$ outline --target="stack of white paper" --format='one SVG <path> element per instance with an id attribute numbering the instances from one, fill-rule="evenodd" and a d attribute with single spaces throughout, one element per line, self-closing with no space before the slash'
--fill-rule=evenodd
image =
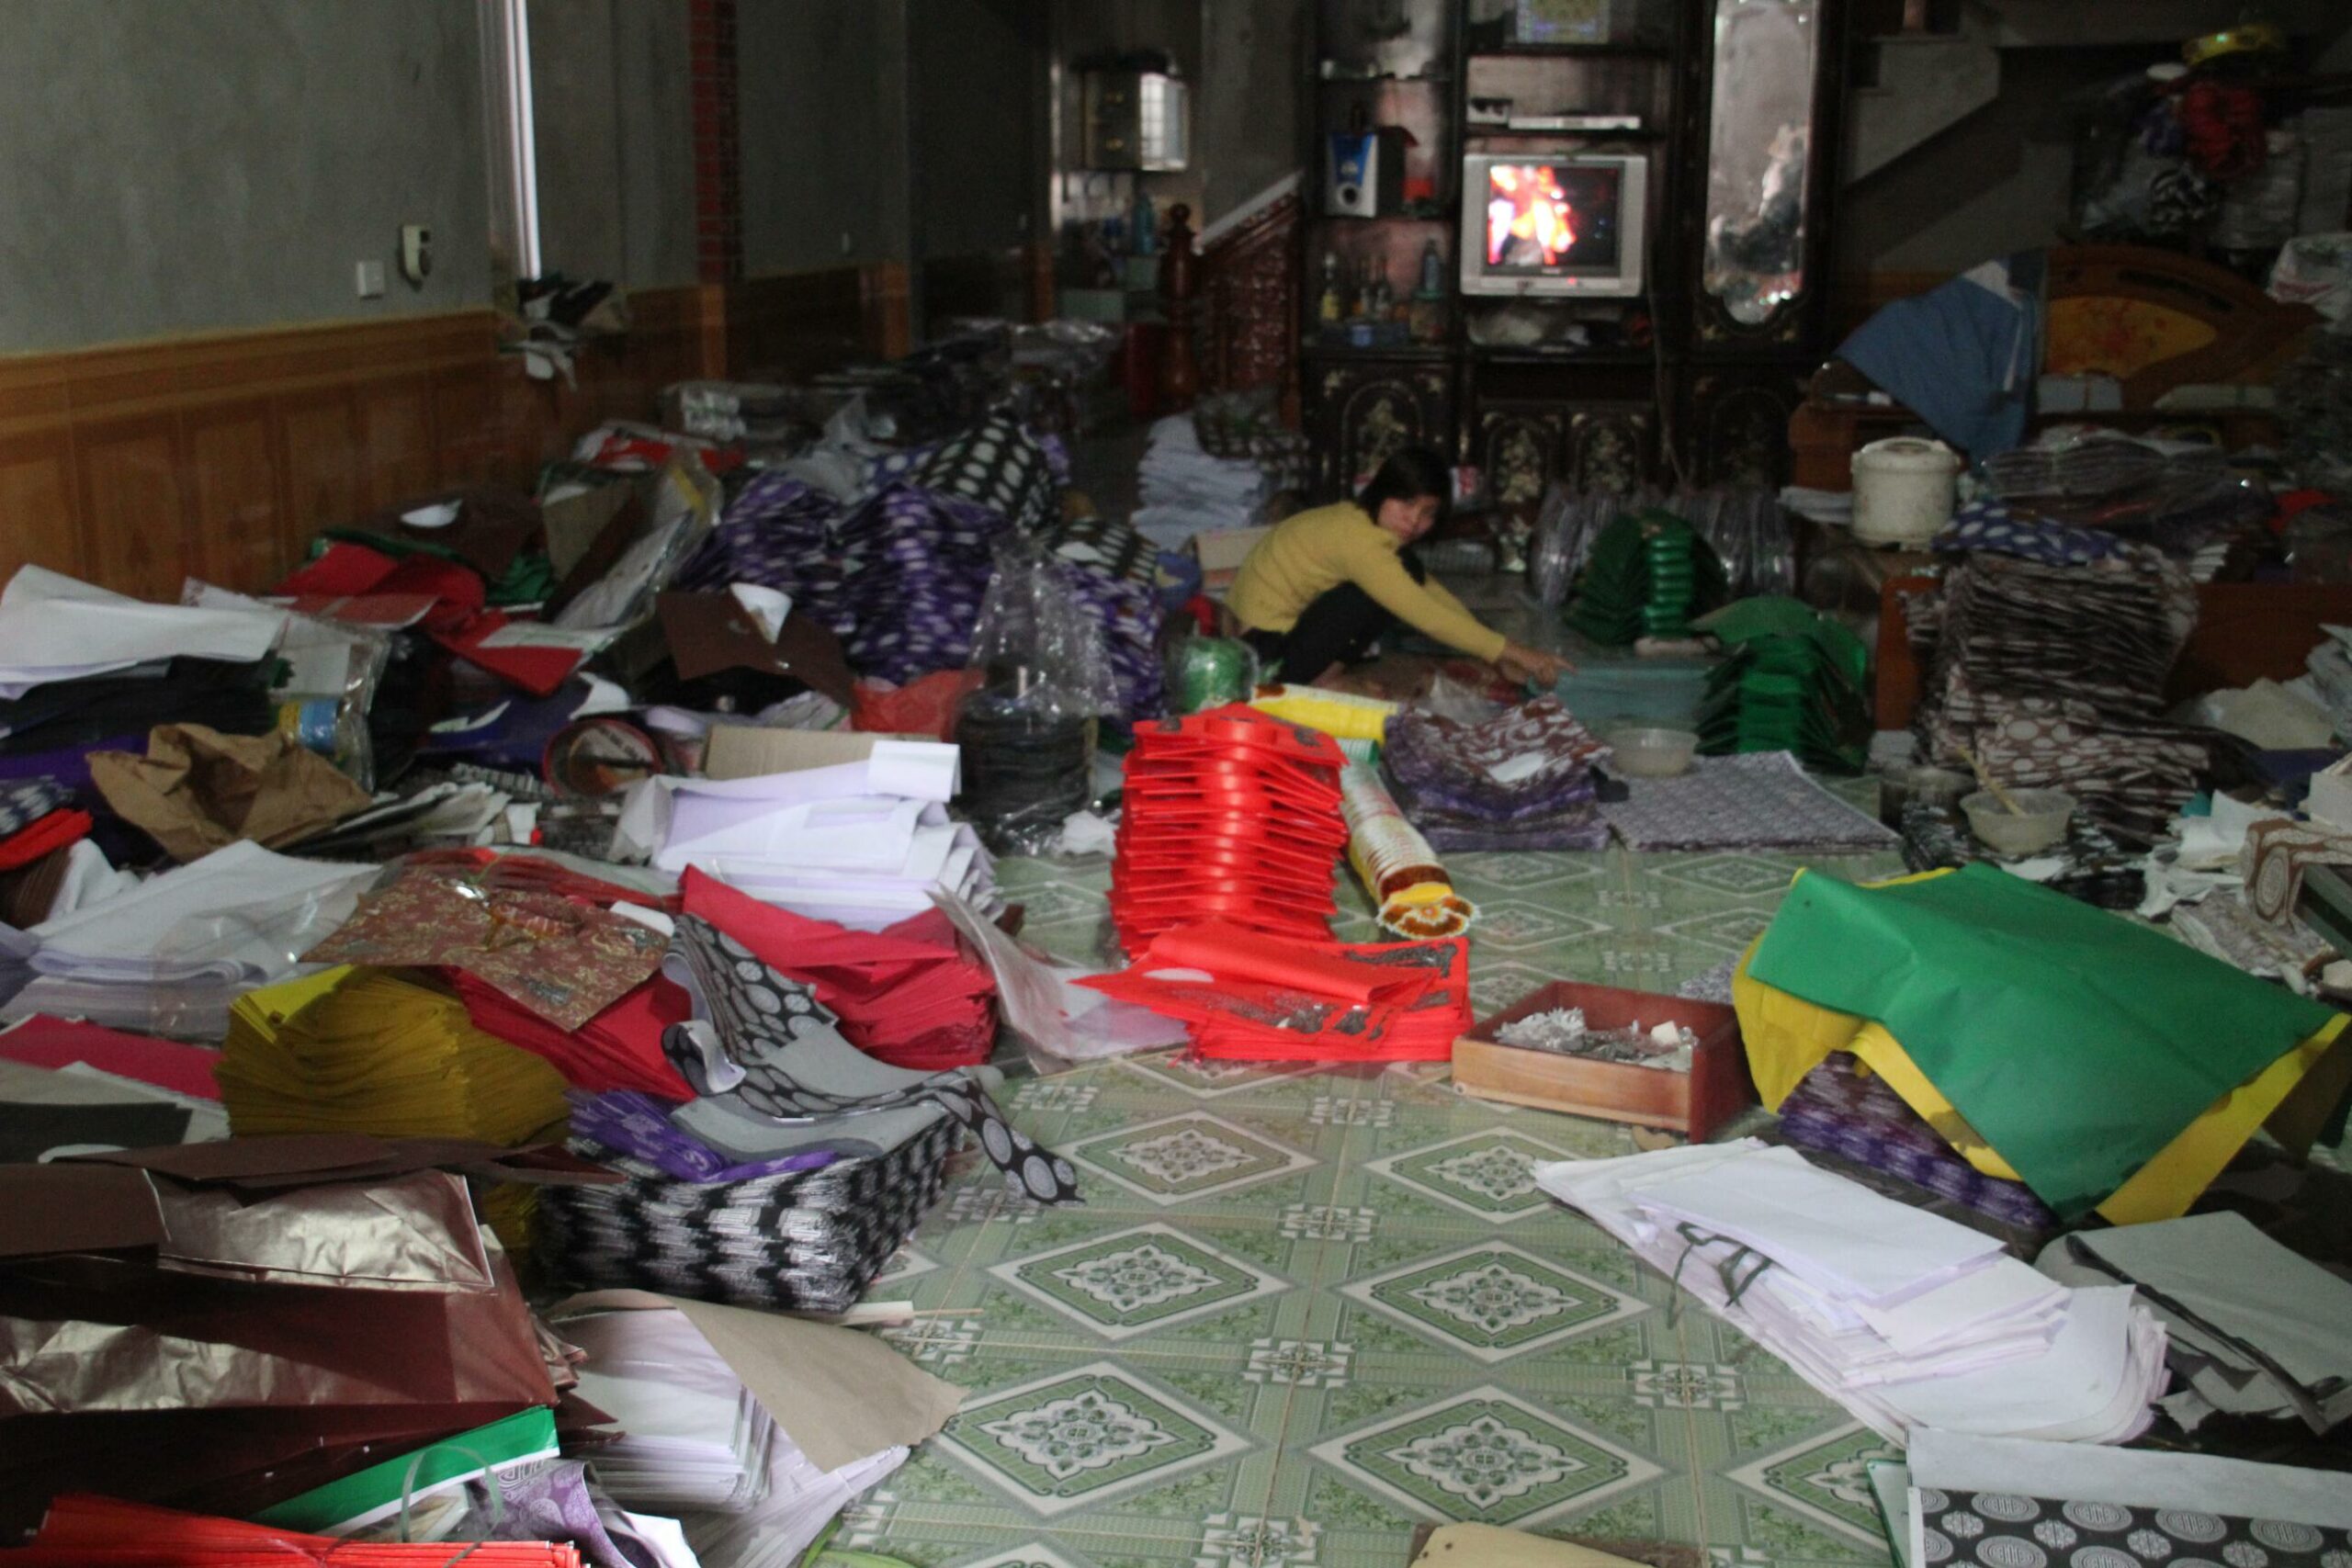
<path id="1" fill-rule="evenodd" d="M 587 1450 L 596 1481 L 623 1507 L 676 1513 L 695 1554 L 734 1568 L 790 1568 L 844 1506 L 905 1462 L 911 1443 L 934 1433 L 956 1406 L 959 1393 L 856 1333 L 768 1314 L 626 1292 L 605 1292 L 575 1298 L 555 1309 L 560 1336 L 586 1353 L 579 1371 L 581 1397 L 613 1416 L 623 1436 Z"/>
<path id="2" fill-rule="evenodd" d="M 23 566 L 0 592 L 0 698 L 14 700 L 44 684 L 156 666 L 176 656 L 249 662 L 268 655 L 285 627 L 285 612 L 268 608 L 197 608 L 136 601 L 40 567 Z"/>
<path id="3" fill-rule="evenodd" d="M 2069 1290 L 2006 1255 L 1994 1238 L 1887 1199 L 1808 1163 L 1794 1151 L 1748 1141 L 1541 1167 L 1533 1174 L 1547 1192 L 1584 1213 L 1890 1440 L 1922 1426 L 2064 1441 L 2122 1442 L 2143 1429 L 2163 1381 L 2164 1331 L 2125 1289 Z"/>
<path id="4" fill-rule="evenodd" d="M 33 978 L 0 1009 L 0 1021 L 41 1012 L 184 1038 L 218 1039 L 225 1033 L 227 1009 L 242 992 L 291 975 L 302 953 L 353 916 L 361 893 L 380 871 L 375 864 L 328 863 L 276 854 L 249 840 L 239 841 L 33 928 L 25 934 L 38 943 L 28 961 Z"/>
<path id="5" fill-rule="evenodd" d="M 2133 1284 L 2168 1332 L 2171 1364 L 2185 1386 L 2162 1403 L 2183 1427 L 2192 1429 L 2213 1412 L 2299 1419 L 2322 1433 L 2352 1416 L 2352 1285 L 2262 1234 L 2240 1213 L 2219 1213 L 2062 1237 L 2043 1250 L 2036 1265 L 2052 1278 L 2072 1285 Z"/>
<path id="6" fill-rule="evenodd" d="M 877 930 L 931 908 L 933 893 L 950 894 L 994 914 L 993 862 L 969 825 L 950 821 L 945 808 L 958 780 L 958 748 L 930 742 L 881 742 L 865 761 L 729 781 L 668 780 L 666 816 L 652 831 L 654 866 L 675 873 L 692 865 L 765 902 L 854 928 Z"/>
<path id="7" fill-rule="evenodd" d="M 1151 427 L 1149 445 L 1139 469 L 1141 508 L 1129 519 L 1135 527 L 1160 549 L 1177 549 L 1195 533 L 1255 525 L 1272 488 L 1263 470 L 1254 460 L 1215 458 L 1202 448 L 1192 415 L 1164 417 Z"/>

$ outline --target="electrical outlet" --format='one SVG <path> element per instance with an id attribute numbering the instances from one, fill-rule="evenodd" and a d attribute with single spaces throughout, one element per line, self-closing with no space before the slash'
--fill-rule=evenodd
<path id="1" fill-rule="evenodd" d="M 401 274 L 412 286 L 421 288 L 431 270 L 431 232 L 428 226 L 422 224 L 406 224 L 401 227 L 400 263 Z"/>
<path id="2" fill-rule="evenodd" d="M 361 260 L 355 265 L 355 284 L 356 295 L 362 299 L 376 299 L 383 297 L 386 291 L 386 271 L 384 264 L 378 260 Z"/>

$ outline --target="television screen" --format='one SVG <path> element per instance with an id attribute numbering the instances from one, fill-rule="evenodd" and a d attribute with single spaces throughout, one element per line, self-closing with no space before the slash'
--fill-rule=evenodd
<path id="1" fill-rule="evenodd" d="M 1490 275 L 1613 272 L 1621 263 L 1620 208 L 1624 170 L 1622 164 L 1559 163 L 1492 164 L 1486 167 L 1485 265 Z"/>

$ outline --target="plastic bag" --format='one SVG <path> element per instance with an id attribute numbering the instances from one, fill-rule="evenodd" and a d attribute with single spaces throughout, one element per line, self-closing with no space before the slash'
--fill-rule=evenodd
<path id="1" fill-rule="evenodd" d="M 943 741 L 952 740 L 962 704 L 981 684 L 982 672 L 975 669 L 933 671 L 900 686 L 876 679 L 860 679 L 853 688 L 852 728 L 861 731 L 924 736 Z"/>
<path id="2" fill-rule="evenodd" d="M 974 637 L 970 663 L 986 673 L 985 690 L 1015 699 L 1023 711 L 1062 718 L 1089 718 L 1119 713 L 1118 688 L 1107 653 L 1102 629 L 1073 589 L 1066 572 L 1032 537 L 1012 534 L 995 546 L 996 571 L 986 592 Z"/>

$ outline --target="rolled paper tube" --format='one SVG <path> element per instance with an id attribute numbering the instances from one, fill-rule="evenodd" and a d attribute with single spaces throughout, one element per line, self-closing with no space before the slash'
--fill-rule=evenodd
<path id="1" fill-rule="evenodd" d="M 1411 940 L 1430 940 L 1462 935 L 1475 918 L 1476 908 L 1454 892 L 1429 841 L 1405 817 L 1375 772 L 1366 766 L 1351 766 L 1341 773 L 1342 817 L 1349 829 L 1348 857 L 1376 905 L 1382 926 Z"/>
<path id="2" fill-rule="evenodd" d="M 1366 696 L 1295 684 L 1261 686 L 1250 705 L 1273 716 L 1327 733 L 1337 739 L 1378 743 L 1383 739 L 1387 720 L 1398 711 L 1397 704 Z"/>

